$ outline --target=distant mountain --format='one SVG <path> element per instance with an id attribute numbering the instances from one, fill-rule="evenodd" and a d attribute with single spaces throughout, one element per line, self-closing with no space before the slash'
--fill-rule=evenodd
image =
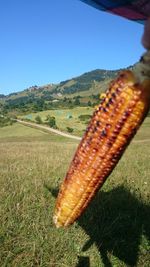
<path id="1" fill-rule="evenodd" d="M 119 70 L 101 70 L 97 69 L 89 72 L 87 72 L 77 77 L 67 80 L 63 81 L 58 84 L 49 84 L 41 86 L 36 86 L 38 85 L 31 86 L 31 87 L 19 92 L 10 93 L 10 94 L 6 96 L 7 95 L 0 94 L 0 98 L 4 98 L 9 99 L 16 98 L 27 95 L 31 93 L 36 95 L 40 95 L 41 92 L 46 91 L 52 94 L 60 92 L 65 94 L 70 93 L 76 93 L 74 92 L 89 90 L 93 82 L 100 82 L 105 80 L 106 79 L 111 78 L 111 79 L 115 76 L 116 76 Z"/>
<path id="2" fill-rule="evenodd" d="M 7 97 L 3 94 L 0 94 L 0 97 L 1 99 Z"/>
<path id="3" fill-rule="evenodd" d="M 70 94 L 85 91 L 87 91 L 92 87 L 93 83 L 97 82 L 101 82 L 107 79 L 111 79 L 118 73 L 118 69 L 117 71 L 113 71 L 101 70 L 98 69 L 93 71 L 85 73 L 80 76 L 62 82 L 58 85 L 57 86 L 54 91 L 58 93 L 59 92 L 63 94 Z"/>
<path id="4" fill-rule="evenodd" d="M 0 95 L 0 109 L 1 113 L 8 113 L 14 111 L 26 113 L 31 112 L 35 112 L 54 108 L 65 107 L 72 107 L 79 104 L 82 105 L 95 105 L 99 99 L 99 94 L 105 91 L 111 79 L 112 79 L 117 75 L 120 70 L 104 70 L 98 69 L 83 74 L 77 77 L 67 80 L 63 81 L 58 84 L 50 84 L 39 86 L 35 85 L 20 92 L 12 93 L 6 96 L 4 95 Z"/>

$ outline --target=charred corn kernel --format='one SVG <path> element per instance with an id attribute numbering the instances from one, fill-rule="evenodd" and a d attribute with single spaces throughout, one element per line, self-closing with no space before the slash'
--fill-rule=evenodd
<path id="1" fill-rule="evenodd" d="M 76 152 L 64 181 L 61 186 L 61 188 L 57 199 L 54 217 L 54 221 L 57 227 L 66 226 L 73 223 L 81 214 L 97 191 L 103 184 L 118 162 L 124 151 L 144 119 L 150 107 L 150 80 L 139 82 L 133 72 L 129 71 L 125 71 L 120 74 L 118 78 L 111 83 L 109 89 L 106 93 L 105 98 L 94 113 L 84 136 Z"/>

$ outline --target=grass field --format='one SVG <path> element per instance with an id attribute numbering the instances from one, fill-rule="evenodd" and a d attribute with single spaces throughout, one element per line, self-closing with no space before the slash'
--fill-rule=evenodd
<path id="1" fill-rule="evenodd" d="M 80 135 L 82 135 L 86 128 L 86 124 L 79 119 L 79 115 L 84 114 L 92 115 L 93 109 L 94 108 L 88 107 L 75 107 L 77 108 L 70 109 L 66 109 L 52 110 L 44 111 L 36 113 L 33 113 L 29 115 L 31 119 L 31 120 L 35 121 L 35 118 L 38 114 L 41 117 L 43 122 L 45 121 L 46 117 L 49 113 L 50 116 L 55 116 L 56 120 L 56 123 L 59 129 L 65 132 L 67 132 L 67 127 L 70 127 L 74 129 L 73 134 Z M 28 118 L 28 114 L 27 116 L 23 116 L 20 118 Z M 72 116 L 72 118 L 69 118 L 69 116 Z"/>
<path id="2" fill-rule="evenodd" d="M 73 134 L 80 136 L 82 136 L 86 128 L 87 124 L 86 122 L 79 119 L 80 114 L 85 115 L 92 115 L 94 109 L 90 107 L 77 107 L 70 110 L 70 109 L 51 110 L 43 111 L 36 113 L 32 113 L 27 115 L 21 116 L 20 115 L 21 120 L 23 117 L 24 119 L 29 117 L 31 121 L 34 121 L 35 123 L 35 118 L 38 114 L 39 115 L 44 123 L 47 116 L 47 115 L 54 116 L 55 116 L 56 120 L 56 123 L 58 127 L 61 131 L 67 132 L 67 127 L 73 128 L 74 129 Z M 136 139 L 146 138 L 150 138 L 149 130 L 150 128 L 150 117 L 148 117 L 145 121 L 144 126 L 143 124 L 142 130 L 139 131 L 136 137 Z M 68 118 L 71 114 L 72 118 Z"/>
<path id="3" fill-rule="evenodd" d="M 32 266 L 49 267 L 122 267 L 129 266 L 146 267 L 150 266 L 150 257 L 148 252 L 150 249 L 150 227 L 149 183 L 150 141 L 150 119 L 148 118 L 141 129 L 135 140 L 144 140 L 143 143 L 133 142 L 126 151 L 123 157 L 107 181 L 102 189 L 97 195 L 89 207 L 79 220 L 73 225 L 66 229 L 56 229 L 53 223 L 52 219 L 55 201 L 59 185 L 65 174 L 78 143 L 75 141 L 62 137 L 50 134 L 21 125 L 17 123 L 11 126 L 0 128 L 0 187 L 1 189 L 0 200 L 0 266 L 5 267 L 28 267 Z"/>

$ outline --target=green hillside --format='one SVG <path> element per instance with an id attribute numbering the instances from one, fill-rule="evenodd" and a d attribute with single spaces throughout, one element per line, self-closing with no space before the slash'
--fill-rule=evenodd
<path id="1" fill-rule="evenodd" d="M 0 112 L 3 114 L 15 115 L 26 114 L 30 112 L 36 112 L 53 109 L 62 108 L 72 108 L 76 106 L 95 106 L 99 101 L 99 95 L 106 90 L 111 79 L 112 79 L 118 74 L 118 70 L 114 71 L 100 70 L 93 70 L 95 71 L 87 72 L 80 76 L 73 78 L 69 80 L 63 81 L 58 84 L 49 84 L 42 86 L 37 86 L 35 85 L 20 92 L 12 93 L 6 96 L 0 94 Z"/>

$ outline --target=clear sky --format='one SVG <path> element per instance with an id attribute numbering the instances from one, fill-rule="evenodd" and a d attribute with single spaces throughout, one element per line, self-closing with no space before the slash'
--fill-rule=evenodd
<path id="1" fill-rule="evenodd" d="M 143 30 L 143 25 L 103 12 L 89 6 L 78 0 L 0 0 L 0 93 L 6 94 L 16 91 L 20 91 L 33 85 L 41 85 L 49 83 L 56 83 L 79 75 L 85 72 L 96 69 L 116 69 L 126 67 L 135 63 L 144 51 L 141 43 L 141 37 Z"/>

